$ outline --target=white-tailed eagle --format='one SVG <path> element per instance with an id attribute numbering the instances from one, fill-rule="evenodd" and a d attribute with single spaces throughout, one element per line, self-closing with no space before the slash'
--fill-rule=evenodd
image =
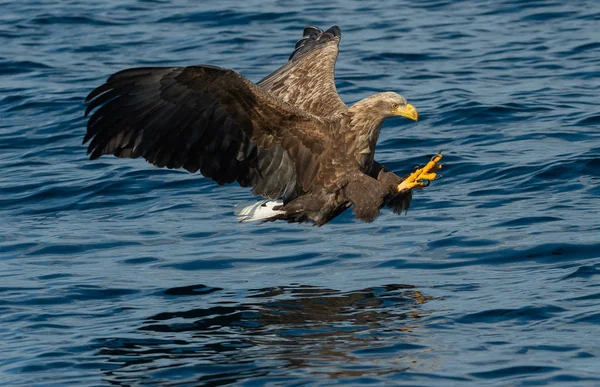
<path id="1" fill-rule="evenodd" d="M 270 199 L 241 211 L 242 219 L 285 220 L 291 222 L 312 222 L 320 227 L 351 206 L 357 218 L 369 222 L 374 220 L 383 206 L 389 206 L 398 214 L 409 207 L 412 189 L 424 187 L 436 176 L 440 155 L 405 179 L 393 174 L 374 160 L 375 149 L 381 126 L 387 118 L 400 115 L 417 121 L 419 112 L 403 97 L 393 92 L 377 93 L 348 107 L 340 98 L 335 87 L 334 70 L 342 31 L 335 26 L 326 31 L 308 26 L 286 64 L 256 84 L 233 70 L 210 66 L 132 68 L 118 72 L 88 95 L 86 115 L 93 112 L 88 122 L 84 143 L 90 141 L 88 152 L 92 160 L 106 154 L 131 158 L 142 157 L 158 167 L 181 168 L 204 175 L 221 185 L 236 182 L 245 187 L 253 187 L 252 193 Z"/>

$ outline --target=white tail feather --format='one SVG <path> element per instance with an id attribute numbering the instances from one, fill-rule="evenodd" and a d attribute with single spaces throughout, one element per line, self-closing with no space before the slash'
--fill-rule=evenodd
<path id="1" fill-rule="evenodd" d="M 273 207 L 278 206 L 284 203 L 281 201 L 276 201 L 266 199 L 268 200 L 262 200 L 248 206 L 241 208 L 236 208 L 234 212 L 237 216 L 239 222 L 247 222 L 252 221 L 265 220 L 270 218 L 276 215 L 285 213 L 285 211 L 274 210 Z"/>

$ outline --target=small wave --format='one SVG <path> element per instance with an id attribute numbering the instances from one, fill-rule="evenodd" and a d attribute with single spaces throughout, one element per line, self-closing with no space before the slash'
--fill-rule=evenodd
<path id="1" fill-rule="evenodd" d="M 120 22 L 114 19 L 106 19 L 95 17 L 68 15 L 40 15 L 33 18 L 28 21 L 29 24 L 40 25 L 64 25 L 62 24 L 71 25 L 88 25 L 111 26 L 116 26 L 124 23 L 125 22 Z"/>
<path id="2" fill-rule="evenodd" d="M 420 62 L 438 60 L 442 60 L 447 59 L 441 56 L 419 53 L 399 53 L 385 52 L 380 54 L 367 56 L 361 61 L 370 62 L 392 61 L 401 62 Z"/>
<path id="3" fill-rule="evenodd" d="M 41 62 L 29 61 L 0 61 L 0 76 L 5 75 L 12 75 L 23 74 L 41 70 L 48 70 L 54 68 Z"/>

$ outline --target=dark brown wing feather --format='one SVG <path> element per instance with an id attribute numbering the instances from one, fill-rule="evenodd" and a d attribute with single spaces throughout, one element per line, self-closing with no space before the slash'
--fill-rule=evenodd
<path id="1" fill-rule="evenodd" d="M 91 160 L 108 153 L 121 157 L 142 157 L 159 167 L 184 168 L 192 172 L 198 171 L 221 184 L 237 181 L 243 186 L 255 186 L 253 193 L 274 198 L 291 192 L 300 184 L 305 191 L 312 184 L 319 168 L 319 160 L 327 141 L 327 128 L 323 121 L 289 105 L 259 88 L 235 71 L 210 66 L 149 68 L 129 69 L 116 73 L 87 97 L 88 105 L 86 115 L 94 111 L 88 122 L 84 143 L 91 140 L 88 149 Z M 292 160 L 293 166 L 284 161 Z"/>
<path id="2" fill-rule="evenodd" d="M 335 63 L 338 55 L 338 47 L 341 37 L 341 30 L 336 26 L 324 31 L 317 27 L 308 26 L 304 30 L 304 37 L 297 42 L 295 50 L 291 55 L 288 63 L 265 78 L 257 84 L 265 90 L 291 104 L 316 116 L 326 117 L 339 111 L 346 111 L 347 107 L 340 98 L 335 85 L 334 72 Z"/>

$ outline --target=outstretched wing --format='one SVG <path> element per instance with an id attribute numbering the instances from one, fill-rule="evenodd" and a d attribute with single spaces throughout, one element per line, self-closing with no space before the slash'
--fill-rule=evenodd
<path id="1" fill-rule="evenodd" d="M 270 197 L 278 197 L 299 185 L 307 191 L 318 171 L 320 158 L 326 144 L 326 126 L 323 121 L 292 106 L 271 95 L 234 71 L 210 66 L 189 67 L 164 67 L 128 69 L 114 74 L 102 85 L 89 94 L 86 115 L 94 111 L 88 122 L 84 143 L 91 140 L 88 149 L 91 160 L 106 154 L 133 158 L 142 157 L 159 167 L 184 168 L 192 173 L 197 171 L 221 184 L 237 181 L 243 186 L 255 186 L 254 194 Z M 282 166 L 283 152 L 292 165 Z M 279 181 L 282 176 L 295 181 Z M 269 152 L 277 147 L 278 152 Z"/>
<path id="2" fill-rule="evenodd" d="M 263 89 L 291 104 L 316 116 L 325 117 L 339 111 L 345 111 L 347 107 L 340 98 L 335 85 L 334 72 L 335 63 L 338 55 L 338 47 L 341 37 L 341 30 L 336 25 L 325 31 L 317 27 L 309 26 L 304 29 L 303 38 L 297 42 L 295 50 L 290 57 L 288 63 L 269 75 L 258 83 Z"/>

